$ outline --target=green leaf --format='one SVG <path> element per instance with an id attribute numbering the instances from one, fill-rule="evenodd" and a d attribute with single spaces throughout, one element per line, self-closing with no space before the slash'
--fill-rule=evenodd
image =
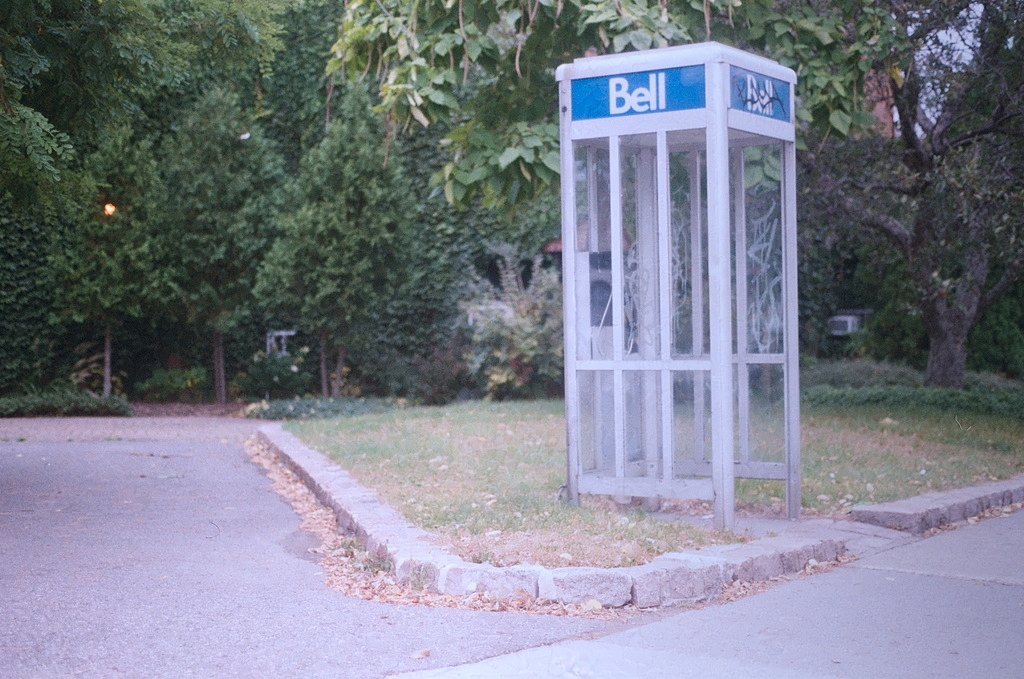
<path id="1" fill-rule="evenodd" d="M 833 110 L 829 116 L 829 122 L 832 127 L 844 136 L 848 136 L 853 117 L 843 111 L 839 110 Z"/>
<path id="2" fill-rule="evenodd" d="M 514 147 L 505 149 L 503 153 L 499 156 L 498 161 L 499 168 L 503 170 L 507 168 L 512 163 L 517 159 L 521 157 L 521 149 Z"/>

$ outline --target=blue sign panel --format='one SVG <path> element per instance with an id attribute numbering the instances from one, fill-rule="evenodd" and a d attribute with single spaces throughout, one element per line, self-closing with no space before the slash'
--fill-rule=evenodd
<path id="1" fill-rule="evenodd" d="M 705 82 L 703 64 L 668 69 L 573 80 L 571 86 L 572 116 L 574 120 L 581 120 L 705 108 Z"/>
<path id="2" fill-rule="evenodd" d="M 790 83 L 742 69 L 731 65 L 730 72 L 730 108 L 747 112 L 786 122 L 792 122 L 791 113 L 788 109 L 790 100 L 789 91 Z"/>

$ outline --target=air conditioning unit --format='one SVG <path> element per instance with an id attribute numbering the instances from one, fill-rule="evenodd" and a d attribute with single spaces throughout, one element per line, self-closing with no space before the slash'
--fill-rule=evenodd
<path id="1" fill-rule="evenodd" d="M 828 323 L 830 334 L 833 336 L 844 336 L 852 334 L 861 328 L 861 317 L 857 315 L 837 315 L 829 318 Z"/>

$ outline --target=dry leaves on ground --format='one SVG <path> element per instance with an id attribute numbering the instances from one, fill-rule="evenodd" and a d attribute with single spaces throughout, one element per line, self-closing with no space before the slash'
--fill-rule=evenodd
<path id="1" fill-rule="evenodd" d="M 990 508 L 979 513 L 978 515 L 967 518 L 965 523 L 969 525 L 976 524 L 987 519 L 1002 518 L 1008 517 L 1015 512 L 1024 509 L 1024 502 L 1017 502 L 1002 506 Z M 940 533 L 959 529 L 964 523 L 945 523 L 928 530 L 923 533 L 923 537 L 929 537 Z"/>
<path id="2" fill-rule="evenodd" d="M 327 586 L 346 595 L 381 603 L 437 606 L 479 611 L 499 611 L 582 617 L 607 620 L 626 620 L 640 611 L 629 605 L 619 609 L 595 608 L 591 606 L 564 604 L 530 596 L 522 590 L 515 596 L 501 600 L 478 592 L 462 597 L 434 593 L 397 582 L 389 570 L 389 564 L 379 556 L 361 549 L 354 537 L 340 533 L 334 513 L 322 505 L 315 496 L 291 470 L 287 468 L 268 447 L 253 438 L 246 441 L 246 449 L 253 461 L 265 470 L 276 492 L 288 501 L 300 517 L 302 530 L 314 535 L 322 544 L 311 551 L 318 555 Z"/>
<path id="3" fill-rule="evenodd" d="M 341 534 L 333 511 L 323 506 L 299 478 L 279 460 L 277 455 L 254 437 L 246 441 L 246 449 L 253 461 L 265 470 L 276 492 L 287 500 L 301 518 L 301 529 L 313 535 L 322 543 L 310 551 L 318 555 L 327 586 L 346 595 L 381 603 L 448 607 L 479 611 L 498 611 L 581 617 L 614 621 L 625 621 L 645 611 L 630 605 L 616 609 L 605 609 L 592 600 L 578 605 L 564 604 L 531 596 L 521 589 L 517 596 L 499 599 L 478 592 L 462 597 L 414 588 L 396 581 L 386 560 L 361 548 L 354 536 Z M 800 573 L 781 576 L 760 582 L 733 582 L 726 586 L 720 596 L 705 604 L 685 606 L 690 609 L 710 604 L 726 603 L 765 591 L 778 584 L 800 577 L 828 571 L 839 565 L 852 561 L 853 557 L 845 556 L 835 561 L 821 562 L 812 559 Z"/>
<path id="4" fill-rule="evenodd" d="M 764 592 L 779 584 L 810 575 L 828 572 L 840 565 L 854 561 L 855 557 L 848 555 L 844 555 L 833 561 L 821 562 L 811 558 L 801 572 L 778 576 L 768 580 L 752 582 L 744 581 L 735 581 L 725 586 L 721 594 L 713 603 L 727 603 L 739 600 L 748 596 Z"/>

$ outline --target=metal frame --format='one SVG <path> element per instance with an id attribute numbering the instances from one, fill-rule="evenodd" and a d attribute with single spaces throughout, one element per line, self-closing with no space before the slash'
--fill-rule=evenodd
<path id="1" fill-rule="evenodd" d="M 795 73 L 775 63 L 713 42 L 645 52 L 581 59 L 557 69 L 560 89 L 567 438 L 567 485 L 571 501 L 578 502 L 580 493 L 635 497 L 714 498 L 716 527 L 733 527 L 736 476 L 785 480 L 788 515 L 796 519 L 800 509 L 799 416 L 796 289 L 795 155 L 792 111 Z M 778 145 L 782 173 L 779 212 L 782 254 L 782 351 L 758 354 L 747 349 L 746 203 L 743 148 L 760 145 Z M 688 151 L 690 246 L 689 276 L 693 351 L 687 356 L 673 355 L 673 269 L 670 158 L 675 151 Z M 751 459 L 750 366 L 782 366 L 785 462 L 767 462 Z M 692 375 L 693 459 L 676 461 L 675 375 Z M 701 98 L 668 111 L 664 72 L 699 73 L 703 67 Z M 609 111 L 622 100 L 615 116 L 599 111 L 573 118 L 574 82 L 579 89 L 605 87 Z M 603 266 L 610 259 L 610 296 L 596 323 L 591 294 L 597 260 Z M 623 168 L 632 168 L 637 207 L 629 225 L 635 241 L 628 244 L 623 222 Z M 745 109 L 736 105 L 738 79 L 752 78 L 762 96 Z M 705 459 L 705 386 L 710 386 L 711 460 Z M 585 470 L 581 450 L 584 435 L 596 443 L 590 471 Z M 585 165 L 586 198 L 577 195 L 577 148 Z M 586 248 L 578 247 L 579 207 L 587 212 Z M 607 186 L 598 187 L 600 156 L 607 147 Z M 649 78 L 650 86 L 629 91 L 626 76 Z M 637 143 L 635 154 L 623 156 L 624 140 Z M 577 98 L 580 108 L 592 108 L 593 100 Z M 607 258 L 596 239 L 603 237 L 607 243 Z M 602 234 L 601 213 L 607 218 Z M 606 325 L 609 305 L 612 325 Z"/>

